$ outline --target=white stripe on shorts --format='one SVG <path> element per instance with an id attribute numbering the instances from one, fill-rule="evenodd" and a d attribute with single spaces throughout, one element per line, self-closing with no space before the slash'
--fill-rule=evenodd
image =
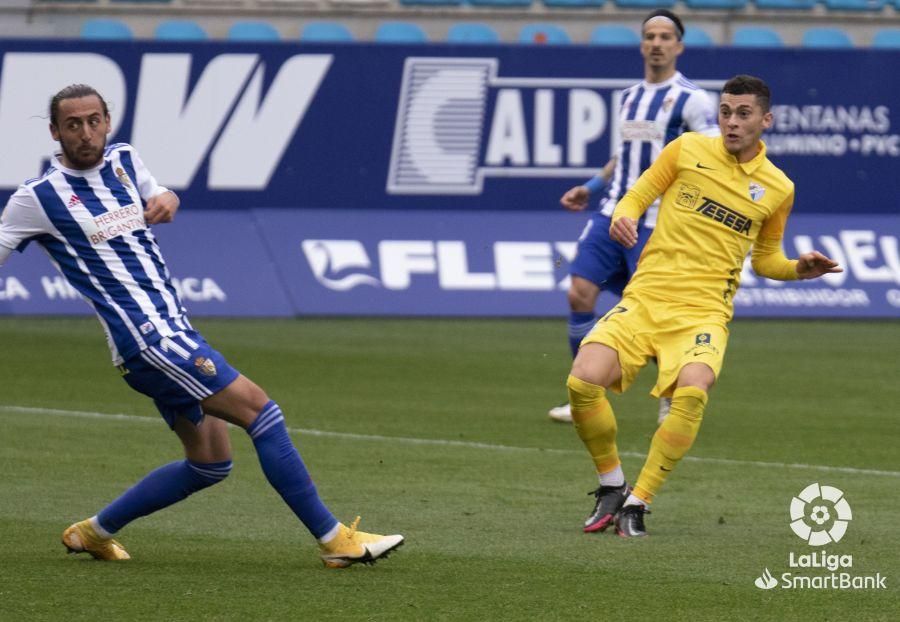
<path id="1" fill-rule="evenodd" d="M 142 358 L 154 367 L 167 376 L 174 382 L 180 386 L 189 394 L 199 400 L 201 400 L 212 395 L 212 391 L 208 389 L 184 371 L 166 359 L 156 348 L 152 346 L 141 352 Z"/>

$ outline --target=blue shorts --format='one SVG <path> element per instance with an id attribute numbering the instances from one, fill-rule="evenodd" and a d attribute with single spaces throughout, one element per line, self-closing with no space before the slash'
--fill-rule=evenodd
<path id="1" fill-rule="evenodd" d="M 570 265 L 569 275 L 581 277 L 597 285 L 601 290 L 612 292 L 620 296 L 637 267 L 637 263 L 644 246 L 653 230 L 639 225 L 638 242 L 633 248 L 628 249 L 609 238 L 610 218 L 599 213 L 594 213 L 578 240 L 577 255 Z"/>
<path id="2" fill-rule="evenodd" d="M 181 416 L 198 425 L 204 416 L 199 402 L 224 389 L 238 377 L 239 372 L 229 365 L 222 355 L 211 347 L 198 332 L 191 330 L 181 332 L 161 340 L 119 366 L 125 380 L 133 389 L 152 398 L 169 427 L 174 429 L 176 418 Z"/>

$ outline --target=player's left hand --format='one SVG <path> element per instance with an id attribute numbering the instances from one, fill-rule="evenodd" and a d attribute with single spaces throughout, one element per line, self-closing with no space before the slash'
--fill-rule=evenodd
<path id="1" fill-rule="evenodd" d="M 812 251 L 798 256 L 798 262 L 796 268 L 799 279 L 813 279 L 831 273 L 839 273 L 844 270 L 838 266 L 838 263 L 827 257 L 817 251 Z"/>
<path id="2" fill-rule="evenodd" d="M 616 219 L 612 224 L 609 231 L 610 238 L 628 248 L 633 248 L 637 243 L 638 239 L 637 222 L 631 218 L 622 216 Z"/>
<path id="3" fill-rule="evenodd" d="M 145 221 L 149 225 L 172 222 L 176 212 L 180 204 L 180 200 L 175 193 L 171 191 L 167 191 L 148 200 L 144 211 Z"/>

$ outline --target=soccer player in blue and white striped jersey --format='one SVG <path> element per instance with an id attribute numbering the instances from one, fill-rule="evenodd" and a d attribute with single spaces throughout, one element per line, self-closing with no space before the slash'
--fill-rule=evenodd
<path id="1" fill-rule="evenodd" d="M 587 224 L 579 239 L 577 254 L 570 267 L 568 342 L 574 359 L 581 342 L 597 321 L 595 307 L 601 289 L 620 295 L 636 267 L 643 245 L 656 223 L 657 203 L 648 210 L 640 225 L 644 232 L 640 237 L 641 244 L 631 249 L 625 249 L 609 239 L 610 216 L 618 201 L 657 157 L 665 145 L 686 131 L 695 131 L 710 135 L 718 135 L 714 102 L 706 92 L 689 81 L 676 68 L 677 59 L 684 50 L 682 40 L 684 29 L 681 19 L 668 10 L 660 9 L 650 13 L 643 22 L 640 51 L 644 61 L 644 80 L 624 90 L 618 112 L 619 135 L 613 149 L 614 156 L 599 174 L 584 184 L 572 188 L 561 197 L 561 206 L 572 211 L 583 211 L 592 200 L 599 200 L 599 209 Z M 569 403 L 550 409 L 549 416 L 557 421 L 572 422 Z M 667 413 L 667 402 L 660 404 L 660 419 Z"/>
<path id="2" fill-rule="evenodd" d="M 105 331 L 113 359 L 130 387 L 152 398 L 164 419 L 182 441 L 186 458 L 155 469 L 93 517 L 74 524 L 63 532 L 63 544 L 72 552 L 86 552 L 102 560 L 129 559 L 128 553 L 112 536 L 131 521 L 171 505 L 200 490 L 224 480 L 231 470 L 231 448 L 226 421 L 247 430 L 267 479 L 319 543 L 321 560 L 328 567 L 343 567 L 384 557 L 403 543 L 403 536 L 368 534 L 339 523 L 318 496 L 317 490 L 288 434 L 280 408 L 261 388 L 237 371 L 192 328 L 149 225 L 172 221 L 180 201 L 172 192 L 157 183 L 132 146 L 122 143 L 106 145 L 111 123 L 107 106 L 101 95 L 88 85 L 71 85 L 53 96 L 50 106 L 50 132 L 61 148 L 44 174 L 21 185 L 0 215 L 0 263 L 32 241 L 42 246 L 60 272 L 94 309 Z"/>

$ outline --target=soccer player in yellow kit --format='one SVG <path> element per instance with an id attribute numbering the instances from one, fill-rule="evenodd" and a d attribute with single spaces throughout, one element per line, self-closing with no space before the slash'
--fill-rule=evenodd
<path id="1" fill-rule="evenodd" d="M 746 255 L 750 250 L 753 268 L 760 276 L 780 280 L 810 279 L 841 270 L 836 263 L 815 250 L 788 261 L 780 245 L 794 197 L 793 182 L 767 159 L 761 133 L 772 125 L 768 85 L 756 77 L 741 75 L 730 80 L 723 86 L 718 114 L 721 137 L 688 132 L 670 143 L 616 206 L 610 229 L 611 238 L 629 248 L 637 242 L 637 221 L 650 204 L 662 194 L 658 223 L 639 260 L 637 268 L 618 305 L 606 314 L 584 339 L 567 381 L 575 428 L 592 457 L 601 480 L 600 502 L 606 528 L 613 523 L 620 537 L 646 536 L 644 516 L 651 501 L 696 438 L 710 391 L 722 367 L 735 295 Z M 653 397 L 672 397 L 671 412 L 654 434 L 645 464 L 633 489 L 626 483 L 616 447 L 616 421 L 605 391 L 624 392 L 651 357 L 657 357 L 659 370 Z"/>

